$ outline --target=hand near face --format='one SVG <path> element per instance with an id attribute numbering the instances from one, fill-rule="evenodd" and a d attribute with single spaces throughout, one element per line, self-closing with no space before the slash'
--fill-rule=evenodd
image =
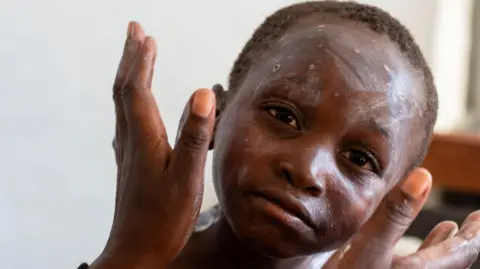
<path id="1" fill-rule="evenodd" d="M 351 240 L 349 245 L 337 251 L 322 269 L 352 269 L 356 268 L 383 269 L 391 268 L 396 269 L 462 269 L 469 268 L 477 258 L 480 248 L 480 211 L 472 213 L 464 222 L 459 229 L 454 222 L 443 222 L 437 225 L 427 237 L 417 252 L 405 257 L 393 256 L 393 248 L 420 211 L 428 195 L 431 184 L 431 175 L 424 169 L 416 169 L 408 177 L 403 185 L 393 190 L 384 200 L 373 215 Z"/>
<path id="2" fill-rule="evenodd" d="M 175 147 L 172 149 L 168 143 L 166 131 L 151 90 L 153 71 L 157 50 L 154 39 L 145 35 L 141 25 L 132 22 L 129 27 L 127 40 L 114 85 L 114 96 L 116 115 L 116 131 L 114 145 L 118 169 L 115 214 L 108 242 L 102 255 L 93 263 L 91 268 L 149 268 L 159 268 L 176 257 L 188 240 L 200 211 L 203 192 L 203 176 L 206 157 L 214 123 L 215 99 L 213 92 L 209 90 L 198 90 L 189 101 L 184 113 L 186 120 L 180 131 Z"/>

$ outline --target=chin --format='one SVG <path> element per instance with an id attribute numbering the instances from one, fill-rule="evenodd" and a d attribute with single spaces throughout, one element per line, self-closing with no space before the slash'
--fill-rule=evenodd
<path id="1" fill-rule="evenodd" d="M 260 221 L 254 222 L 243 218 L 240 220 L 231 222 L 231 228 L 238 239 L 245 245 L 257 253 L 272 259 L 290 259 L 302 256 L 306 256 L 331 251 L 337 244 L 330 244 L 326 238 L 319 240 L 312 230 L 312 234 L 304 234 L 300 236 L 297 232 L 287 230 L 279 226 Z"/>
<path id="2" fill-rule="evenodd" d="M 264 256 L 268 257 L 272 259 L 290 259 L 297 258 L 303 256 L 308 256 L 322 253 L 326 253 L 336 249 L 342 244 L 334 244 L 324 245 L 318 244 L 314 246 L 309 246 L 303 242 L 298 241 L 282 242 L 260 242 L 257 240 L 242 240 L 246 245 L 256 252 Z"/>
<path id="3" fill-rule="evenodd" d="M 276 242 L 274 242 L 278 244 L 272 244 L 264 242 L 258 242 L 258 240 L 252 241 L 254 240 L 242 240 L 242 242 L 256 252 L 264 256 L 268 257 L 272 259 L 289 259 L 301 256 L 307 255 L 294 246 L 291 246 L 296 244 L 294 242 L 288 246 L 283 244 L 279 244 Z"/>

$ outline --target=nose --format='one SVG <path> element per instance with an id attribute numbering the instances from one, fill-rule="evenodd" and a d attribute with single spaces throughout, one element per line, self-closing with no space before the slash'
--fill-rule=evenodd
<path id="1" fill-rule="evenodd" d="M 325 192 L 326 184 L 326 179 L 328 176 L 328 171 L 326 165 L 315 166 L 315 162 L 304 162 L 300 161 L 297 163 L 285 161 L 279 164 L 279 172 L 282 178 L 287 181 L 290 185 L 299 190 L 309 195 L 309 196 L 318 197 L 322 196 Z"/>

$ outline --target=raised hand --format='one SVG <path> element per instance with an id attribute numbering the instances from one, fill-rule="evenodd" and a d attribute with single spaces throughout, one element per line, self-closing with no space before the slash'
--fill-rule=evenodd
<path id="1" fill-rule="evenodd" d="M 480 211 L 472 213 L 458 229 L 456 224 L 451 222 L 443 222 L 436 226 L 425 240 L 417 252 L 405 257 L 393 256 L 393 248 L 422 208 L 430 189 L 431 183 L 431 175 L 426 169 L 416 169 L 408 177 L 401 187 L 392 190 L 369 220 L 344 248 L 337 251 L 322 269 L 361 269 L 365 268 L 376 269 L 464 269 L 469 267 L 477 258 L 480 248 Z"/>
<path id="2" fill-rule="evenodd" d="M 156 43 L 153 38 L 145 35 L 143 29 L 138 23 L 133 22 L 129 24 L 128 33 L 123 55 L 119 65 L 113 89 L 116 115 L 116 131 L 114 145 L 118 170 L 114 220 L 109 238 L 104 251 L 90 268 L 162 268 L 177 256 L 187 242 L 195 224 L 200 210 L 203 193 L 203 178 L 205 162 L 215 120 L 215 98 L 212 90 L 202 89 L 195 92 L 185 108 L 185 119 L 173 151 L 168 142 L 166 131 L 151 90 L 153 72 L 157 51 Z"/>

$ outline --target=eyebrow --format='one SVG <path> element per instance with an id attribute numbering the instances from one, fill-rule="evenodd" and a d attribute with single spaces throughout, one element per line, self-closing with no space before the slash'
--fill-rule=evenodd
<path id="1" fill-rule="evenodd" d="M 390 144 L 390 142 L 393 137 L 391 130 L 391 129 L 384 125 L 380 123 L 379 123 L 377 119 L 376 119 L 373 118 L 368 121 L 368 126 L 375 131 L 381 134 L 381 136 L 385 138 Z"/>

